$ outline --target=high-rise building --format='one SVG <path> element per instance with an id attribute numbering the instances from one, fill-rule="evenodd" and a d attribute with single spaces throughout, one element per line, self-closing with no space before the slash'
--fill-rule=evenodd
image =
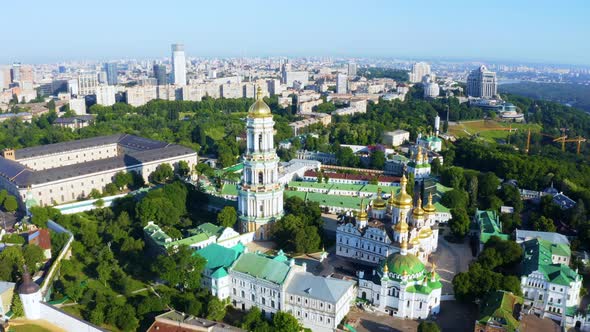
<path id="1" fill-rule="evenodd" d="M 78 93 L 82 96 L 95 94 L 98 84 L 98 78 L 96 72 L 81 72 L 78 76 Z"/>
<path id="2" fill-rule="evenodd" d="M 278 164 L 279 160 L 274 147 L 274 123 L 270 108 L 262 99 L 262 89 L 258 87 L 256 100 L 249 110 L 246 122 L 247 130 L 247 146 L 243 158 L 244 169 L 240 186 L 238 192 L 238 209 L 242 232 L 255 232 L 255 239 L 264 240 L 270 238 L 270 227 L 272 223 L 283 216 L 283 188 L 279 181 Z"/>
<path id="3" fill-rule="evenodd" d="M 467 95 L 469 96 L 489 99 L 497 95 L 497 84 L 496 73 L 490 71 L 483 65 L 478 68 L 474 70 L 468 75 L 467 82 Z"/>
<path id="4" fill-rule="evenodd" d="M 20 71 L 21 63 L 17 62 L 14 62 L 11 69 L 11 82 L 19 82 L 20 80 Z"/>
<path id="5" fill-rule="evenodd" d="M 357 64 L 355 63 L 349 63 L 348 66 L 348 76 L 353 77 L 355 77 L 357 74 Z"/>
<path id="6" fill-rule="evenodd" d="M 348 76 L 345 74 L 339 73 L 337 74 L 336 89 L 336 93 L 341 94 L 346 94 L 348 91 L 348 85 L 347 87 L 348 81 Z"/>
<path id="7" fill-rule="evenodd" d="M 0 66 L 0 90 L 7 88 L 8 88 L 11 82 L 11 72 L 10 67 L 6 66 Z"/>
<path id="8" fill-rule="evenodd" d="M 166 85 L 167 83 L 167 77 L 166 66 L 161 64 L 154 64 L 153 67 L 154 77 L 156 78 L 157 84 L 158 85 Z"/>
<path id="9" fill-rule="evenodd" d="M 110 85 L 117 85 L 118 83 L 118 77 L 117 79 L 118 71 L 118 67 L 117 63 L 105 63 L 104 68 L 107 78 L 107 84 Z"/>
<path id="10" fill-rule="evenodd" d="M 186 85 L 187 81 L 186 76 L 186 61 L 184 49 L 184 44 L 172 44 L 172 83 L 176 85 Z"/>
<path id="11" fill-rule="evenodd" d="M 410 82 L 415 83 L 423 82 L 422 81 L 423 77 L 431 74 L 431 68 L 429 64 L 425 62 L 417 62 L 412 65 L 412 69 L 409 76 Z"/>
<path id="12" fill-rule="evenodd" d="M 116 101 L 115 96 L 115 87 L 113 86 L 106 85 L 102 85 L 96 88 L 96 103 L 99 105 L 106 106 L 110 106 L 114 105 Z"/>

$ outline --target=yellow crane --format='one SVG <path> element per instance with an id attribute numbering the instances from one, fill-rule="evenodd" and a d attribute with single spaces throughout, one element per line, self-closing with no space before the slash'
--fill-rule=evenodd
<path id="1" fill-rule="evenodd" d="M 577 144 L 577 152 L 578 156 L 580 154 L 581 144 L 582 142 L 586 142 L 588 140 L 587 139 L 580 136 L 576 138 L 574 138 L 568 139 L 566 135 L 553 139 L 554 142 L 561 142 L 562 146 L 562 151 L 565 151 L 565 143 L 568 142 L 576 142 Z"/>

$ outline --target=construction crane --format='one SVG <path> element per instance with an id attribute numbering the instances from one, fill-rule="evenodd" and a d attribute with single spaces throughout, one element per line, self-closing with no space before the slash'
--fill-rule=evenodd
<path id="1" fill-rule="evenodd" d="M 565 151 L 565 143 L 568 142 L 576 142 L 577 144 L 577 152 L 578 156 L 580 154 L 581 144 L 582 142 L 586 142 L 588 140 L 587 139 L 580 136 L 576 137 L 578 138 L 574 138 L 568 139 L 566 135 L 553 139 L 554 142 L 561 142 L 562 144 L 562 151 Z"/>
<path id="2" fill-rule="evenodd" d="M 563 140 L 567 140 L 567 136 L 564 134 L 567 129 L 563 128 L 560 128 L 561 133 L 562 131 L 562 136 L 560 137 L 556 137 L 552 135 L 540 132 L 536 133 L 538 134 L 547 137 L 551 138 L 553 142 L 562 142 L 562 150 L 566 150 L 564 144 L 566 143 L 561 141 Z M 525 152 L 528 154 L 530 150 L 531 131 L 530 127 L 528 130 L 526 146 Z"/>

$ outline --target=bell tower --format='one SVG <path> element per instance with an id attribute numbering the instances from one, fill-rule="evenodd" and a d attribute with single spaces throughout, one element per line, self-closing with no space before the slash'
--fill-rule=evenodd
<path id="1" fill-rule="evenodd" d="M 249 108 L 246 122 L 247 132 L 247 147 L 243 157 L 244 165 L 242 178 L 238 193 L 238 210 L 241 228 L 242 232 L 256 232 L 255 239 L 262 240 L 269 238 L 269 225 L 283 216 L 283 189 L 278 180 L 278 164 L 279 160 L 274 147 L 274 123 L 270 109 L 262 98 L 262 90 L 258 86 L 255 103 Z"/>

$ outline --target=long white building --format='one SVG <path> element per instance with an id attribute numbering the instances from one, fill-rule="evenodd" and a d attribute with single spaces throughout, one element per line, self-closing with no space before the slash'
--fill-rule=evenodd
<path id="1" fill-rule="evenodd" d="M 244 246 L 239 244 L 231 248 L 226 248 L 213 244 L 196 252 L 207 260 L 202 283 L 204 287 L 211 289 L 211 294 L 221 299 L 228 299 L 236 309 L 247 310 L 257 306 L 267 318 L 280 311 L 289 312 L 301 322 L 303 326 L 314 331 L 334 331 L 344 317 L 349 312 L 350 306 L 356 297 L 356 289 L 354 281 L 343 280 L 316 276 L 306 271 L 306 264 L 298 265 L 281 251 L 275 256 L 269 256 L 258 253 L 248 253 Z"/>
<path id="2" fill-rule="evenodd" d="M 159 164 L 168 163 L 175 168 L 181 160 L 186 161 L 192 169 L 197 162 L 197 154 L 190 148 L 126 134 L 115 134 L 117 135 L 104 136 L 27 148 L 17 150 L 9 149 L 2 151 L 0 159 L 0 186 L 23 201 L 32 200 L 41 206 L 65 203 L 86 197 L 94 189 L 102 191 L 105 186 L 113 181 L 114 175 L 118 172 L 137 172 L 147 181 L 149 176 Z"/>

